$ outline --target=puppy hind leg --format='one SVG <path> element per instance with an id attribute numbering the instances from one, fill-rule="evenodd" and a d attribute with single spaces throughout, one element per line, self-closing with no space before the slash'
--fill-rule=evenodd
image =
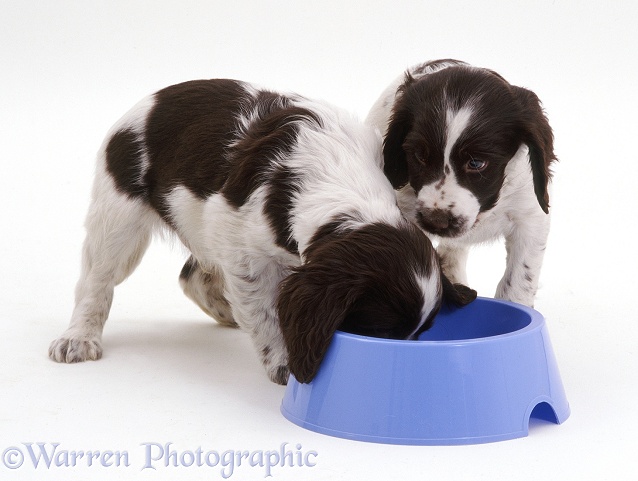
<path id="1" fill-rule="evenodd" d="M 81 275 L 76 287 L 75 306 L 68 328 L 60 337 L 52 342 L 49 348 L 49 355 L 54 361 L 70 363 L 98 359 L 102 356 L 101 335 L 112 303 L 114 287 L 128 277 L 138 265 L 149 244 L 153 227 L 159 218 L 146 204 L 138 200 L 133 200 L 116 191 L 109 179 L 105 177 L 94 190 L 94 199 L 87 215 L 86 228 L 87 232 L 83 247 Z"/>
<path id="2" fill-rule="evenodd" d="M 205 271 L 192 255 L 185 264 L 180 274 L 179 281 L 185 295 L 197 305 L 208 315 L 216 320 L 222 326 L 237 328 L 238 326 L 233 317 L 231 306 L 227 300 L 224 293 L 225 285 L 223 275 L 216 266 Z"/>

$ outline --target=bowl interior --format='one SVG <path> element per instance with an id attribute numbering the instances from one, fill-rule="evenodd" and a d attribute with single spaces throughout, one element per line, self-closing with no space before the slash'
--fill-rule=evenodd
<path id="1" fill-rule="evenodd" d="M 444 305 L 435 319 L 433 327 L 421 334 L 418 340 L 425 341 L 451 341 L 490 337 L 512 333 L 528 326 L 532 321 L 532 310 L 521 305 L 506 303 L 491 299 L 479 298 L 470 304 L 462 308 L 455 308 Z"/>

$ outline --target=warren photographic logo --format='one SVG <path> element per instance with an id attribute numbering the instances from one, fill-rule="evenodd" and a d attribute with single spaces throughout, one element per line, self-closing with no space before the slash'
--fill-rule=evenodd
<path id="1" fill-rule="evenodd" d="M 24 469 L 45 470 L 71 469 L 79 467 L 95 469 L 137 469 L 143 471 L 154 471 L 178 468 L 203 469 L 216 469 L 224 479 L 229 479 L 239 470 L 259 470 L 264 478 L 273 477 L 278 470 L 297 468 L 311 468 L 317 465 L 318 452 L 311 450 L 304 450 L 301 444 L 281 443 L 277 449 L 267 450 L 225 450 L 205 449 L 199 446 L 194 449 L 180 449 L 171 442 L 164 443 L 150 442 L 141 443 L 135 451 L 123 450 L 96 450 L 68 449 L 59 443 L 25 442 L 4 449 L 0 463 L 4 468 L 12 470 Z"/>

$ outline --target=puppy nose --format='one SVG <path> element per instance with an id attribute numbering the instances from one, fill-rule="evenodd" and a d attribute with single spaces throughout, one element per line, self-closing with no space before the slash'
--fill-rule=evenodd
<path id="1" fill-rule="evenodd" d="M 424 221 L 431 226 L 438 230 L 448 229 L 450 222 L 450 218 L 448 212 L 441 209 L 433 209 L 428 211 L 425 213 L 419 213 L 424 217 Z"/>

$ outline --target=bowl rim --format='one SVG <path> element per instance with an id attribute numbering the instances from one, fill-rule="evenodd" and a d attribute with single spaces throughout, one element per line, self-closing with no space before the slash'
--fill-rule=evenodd
<path id="1" fill-rule="evenodd" d="M 419 346 L 428 346 L 426 347 L 461 345 L 482 344 L 502 341 L 508 338 L 518 337 L 540 329 L 545 325 L 545 317 L 538 311 L 533 308 L 520 304 L 500 299 L 482 297 L 478 297 L 475 301 L 505 305 L 521 311 L 530 316 L 530 322 L 522 328 L 501 334 L 465 339 L 433 340 L 407 340 L 380 338 L 351 333 L 338 330 L 333 334 L 337 338 L 365 343 L 389 345 L 394 344 L 398 345 L 402 344 L 410 348 L 415 348 Z M 462 309 L 465 307 L 460 307 L 457 309 Z"/>

